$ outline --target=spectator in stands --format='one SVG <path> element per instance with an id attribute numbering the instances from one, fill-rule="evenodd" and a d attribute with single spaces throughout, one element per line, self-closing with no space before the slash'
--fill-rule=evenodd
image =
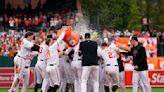
<path id="1" fill-rule="evenodd" d="M 9 25 L 10 29 L 14 29 L 14 24 L 15 22 L 13 18 L 11 16 L 9 20 Z"/>

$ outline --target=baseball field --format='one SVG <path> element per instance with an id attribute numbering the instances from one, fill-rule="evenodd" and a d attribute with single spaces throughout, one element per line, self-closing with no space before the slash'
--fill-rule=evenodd
<path id="1" fill-rule="evenodd" d="M 164 87 L 159 87 L 161 88 L 154 87 L 156 88 L 152 88 L 152 92 L 164 92 Z M 6 88 L 0 88 L 0 92 L 8 92 L 8 89 Z M 30 88 L 29 89 L 28 87 L 27 92 L 34 92 L 34 89 Z M 126 91 L 128 92 L 132 92 L 132 88 L 129 87 L 129 89 L 128 87 Z M 119 90 L 121 89 L 117 90 L 117 92 L 122 92 Z M 19 91 L 20 92 L 21 92 L 20 88 Z M 39 90 L 38 92 L 40 92 Z M 70 92 L 71 92 L 71 91 L 70 90 Z"/>

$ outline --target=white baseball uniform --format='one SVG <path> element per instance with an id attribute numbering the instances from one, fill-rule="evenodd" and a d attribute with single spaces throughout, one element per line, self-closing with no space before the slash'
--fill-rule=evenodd
<path id="1" fill-rule="evenodd" d="M 104 68 L 107 75 L 105 75 L 109 77 L 105 77 L 110 79 L 104 79 L 107 80 L 112 80 L 112 85 L 118 85 L 119 79 L 119 69 L 117 60 L 118 56 L 117 52 L 119 51 L 119 47 L 118 49 L 117 46 L 113 43 L 112 42 L 109 46 L 109 47 L 106 48 L 101 51 L 101 55 L 104 61 L 105 65 L 105 67 Z M 104 81 L 108 83 L 106 83 L 108 86 L 110 81 Z"/>
<path id="2" fill-rule="evenodd" d="M 63 31 L 59 38 L 56 40 L 58 41 L 56 41 L 50 46 L 49 46 L 47 54 L 47 64 L 46 71 L 48 75 L 48 80 L 51 87 L 54 87 L 54 85 L 59 85 L 60 83 L 60 75 L 58 65 L 59 67 L 59 56 L 58 52 L 57 48 L 58 50 L 58 45 L 61 40 L 62 42 L 63 37 L 64 39 L 65 31 Z"/>
<path id="3" fill-rule="evenodd" d="M 79 46 L 80 42 L 74 47 L 74 51 L 73 62 L 72 60 L 71 65 L 73 69 L 75 75 L 74 86 L 74 92 L 80 92 L 81 89 L 79 88 L 81 88 L 80 83 L 81 85 L 81 80 L 82 66 L 82 56 L 79 56 Z"/>
<path id="4" fill-rule="evenodd" d="M 65 67 L 67 67 L 67 63 L 66 60 L 68 60 L 68 55 L 67 57 L 66 53 L 64 53 L 65 55 L 60 56 L 59 60 L 59 64 L 60 78 L 61 84 L 59 89 L 60 91 L 61 92 L 66 92 L 66 86 L 67 82 L 66 73 L 66 69 L 69 69 Z M 66 46 L 66 42 L 65 44 L 63 41 L 59 44 L 59 48 L 57 48 L 61 51 L 63 51 Z M 67 54 L 68 54 L 68 53 L 67 52 Z"/>
<path id="5" fill-rule="evenodd" d="M 102 67 L 105 65 L 103 65 L 101 60 L 99 60 L 99 92 L 104 92 L 104 74 L 105 76 L 104 72 L 104 68 Z M 94 81 L 93 79 L 94 75 L 90 75 L 88 79 L 87 88 L 87 92 L 93 92 L 94 90 L 94 89 L 92 85 L 93 85 Z M 100 48 L 99 47 L 99 49 L 100 49 Z M 98 51 L 99 51 L 99 50 L 98 49 Z M 98 52 L 98 54 L 99 54 L 99 53 Z"/>
<path id="6" fill-rule="evenodd" d="M 32 48 L 34 44 L 26 39 L 27 38 L 23 38 L 21 44 L 19 51 L 18 49 L 18 53 L 14 58 L 14 78 L 11 88 L 10 87 L 9 92 L 12 91 L 19 91 L 17 90 L 19 83 L 19 81 L 22 79 L 26 80 L 24 81 L 23 82 L 22 92 L 26 92 L 26 88 L 29 80 L 28 81 L 29 77 L 29 70 L 30 64 L 26 63 L 29 62 L 31 55 L 31 51 L 32 53 L 31 48 Z"/>
<path id="7" fill-rule="evenodd" d="M 66 60 L 68 57 L 65 56 L 61 56 L 59 60 L 60 62 L 59 61 L 59 66 L 60 76 L 61 82 L 60 89 L 59 87 L 60 92 L 67 92 L 65 91 L 66 89 L 67 80 L 65 71 L 66 63 L 67 63 Z"/>
<path id="8" fill-rule="evenodd" d="M 119 72 L 119 83 L 121 90 L 121 92 L 126 92 L 125 83 L 124 81 L 125 77 L 124 79 L 125 74 L 124 71 L 120 71 L 122 72 Z"/>
<path id="9" fill-rule="evenodd" d="M 36 72 L 37 76 L 37 81 L 35 81 L 39 84 L 41 84 L 43 79 L 45 76 L 46 60 L 46 54 L 48 50 L 48 45 L 47 45 L 44 43 L 43 42 L 40 46 L 40 50 L 38 55 L 38 59 L 36 64 L 35 67 L 37 74 Z"/>
<path id="10" fill-rule="evenodd" d="M 145 71 L 135 71 L 135 70 L 133 70 L 133 77 L 132 77 L 132 82 L 133 82 L 133 89 L 132 92 L 137 92 L 138 91 L 138 85 L 139 85 L 140 89 L 141 92 L 151 92 L 151 88 L 149 87 L 150 86 L 150 84 L 146 84 L 149 83 L 149 79 L 148 79 L 148 71 L 145 70 Z M 147 85 L 149 85 L 149 86 L 147 87 Z M 138 77 L 141 77 L 141 78 Z M 142 78 L 142 79 L 141 79 Z"/>
<path id="11" fill-rule="evenodd" d="M 48 91 L 47 90 L 47 88 L 48 82 L 46 82 L 47 78 L 45 79 L 44 79 L 46 75 L 46 67 L 47 63 L 46 59 L 47 61 L 46 56 L 48 49 L 48 45 L 44 44 L 46 43 L 44 41 L 40 46 L 39 55 L 38 53 L 38 58 L 37 62 L 35 66 L 36 76 L 36 82 L 37 84 L 41 84 L 42 82 L 42 88 L 41 86 L 42 92 Z"/>
<path id="12" fill-rule="evenodd" d="M 121 91 L 122 92 L 126 92 L 125 81 L 125 74 L 124 70 L 121 70 L 119 73 L 119 84 Z M 120 63 L 127 62 L 129 62 L 131 58 L 131 56 L 126 56 L 125 58 L 121 58 L 121 57 L 120 55 L 121 60 L 117 61 Z M 121 63 L 119 67 L 122 68 L 123 63 L 122 65 Z"/>
<path id="13" fill-rule="evenodd" d="M 70 57 L 72 57 L 72 55 L 70 52 L 72 51 L 72 48 L 68 48 L 64 53 L 65 53 L 63 57 L 65 57 L 65 60 L 62 60 L 66 63 L 62 63 L 65 65 L 63 65 L 64 67 L 64 71 L 67 85 L 66 86 L 66 91 L 70 90 L 69 89 L 73 90 L 73 86 L 72 88 L 75 78 L 75 74 L 73 68 L 72 69 L 71 64 L 72 60 L 70 59 L 68 55 L 71 55 Z"/>
<path id="14" fill-rule="evenodd" d="M 100 91 L 98 92 L 104 92 L 104 77 L 105 73 L 104 75 L 105 72 L 103 66 L 104 66 L 102 60 L 99 60 L 100 65 L 99 72 L 99 85 L 100 83 L 99 89 Z"/>
<path id="15" fill-rule="evenodd" d="M 119 74 L 120 87 L 122 91 L 122 92 L 126 92 L 124 80 L 124 71 L 121 71 Z M 139 90 L 141 90 L 138 92 L 146 92 L 144 86 L 143 82 L 141 81 L 143 80 L 139 80 L 139 84 L 138 82 L 139 86 Z M 133 57 L 131 56 L 127 56 L 126 58 L 122 58 L 123 62 L 126 62 L 132 60 Z"/>

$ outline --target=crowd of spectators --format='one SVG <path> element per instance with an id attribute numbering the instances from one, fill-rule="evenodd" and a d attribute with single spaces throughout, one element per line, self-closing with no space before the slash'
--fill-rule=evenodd
<path id="1" fill-rule="evenodd" d="M 53 34 L 55 35 L 57 30 L 61 28 L 64 25 L 72 25 L 76 24 L 77 20 L 78 20 L 75 13 L 71 13 L 61 14 L 55 13 L 57 14 L 49 14 L 47 15 L 41 14 L 38 16 L 31 16 L 31 17 L 24 15 L 18 15 L 8 16 L 0 17 L 0 24 L 1 28 L 3 25 L 3 30 L 0 30 L 0 56 L 14 56 L 18 49 L 19 49 L 21 37 L 27 32 L 25 31 L 34 31 L 35 37 L 35 41 L 34 43 L 39 45 L 49 34 Z M 135 35 L 139 37 L 151 37 L 152 33 L 151 35 L 149 32 L 141 32 L 131 31 L 133 32 L 128 31 L 128 29 L 124 31 L 121 31 L 117 30 L 113 31 L 106 29 L 104 29 L 97 32 L 103 33 L 102 34 L 102 38 L 114 36 L 119 37 L 130 37 L 131 35 Z M 164 32 L 160 31 L 156 32 L 156 30 L 154 29 L 152 29 L 154 34 L 153 35 L 153 37 L 157 37 L 158 44 L 159 43 L 164 43 Z"/>
<path id="2" fill-rule="evenodd" d="M 14 30 L 10 30 L 7 32 L 0 32 L 0 47 L 1 45 L 0 50 L 0 56 L 14 56 L 16 52 L 17 52 L 20 47 L 20 44 L 22 36 L 27 32 L 24 30 L 19 32 Z M 38 32 L 34 32 L 35 37 L 34 39 L 34 43 L 38 45 L 42 42 L 43 42 L 43 40 L 48 36 L 46 35 L 55 34 L 53 35 L 57 34 L 53 31 L 48 31 L 46 32 L 40 31 Z"/>
<path id="3" fill-rule="evenodd" d="M 75 17 L 75 13 L 64 13 L 66 14 L 60 13 L 50 13 L 48 14 L 31 15 L 20 14 L 10 15 L 3 14 L 5 15 L 1 16 L 0 17 L 0 24 L 3 25 L 4 25 L 4 30 L 8 30 L 8 29 L 20 31 L 24 29 L 36 32 L 40 30 L 54 30 L 54 31 L 58 29 L 63 25 L 72 25 L 74 23 Z"/>
<path id="4" fill-rule="evenodd" d="M 18 46 L 20 46 L 20 42 L 21 38 L 26 32 L 26 30 L 20 31 L 19 32 L 14 30 L 10 30 L 6 32 L 5 31 L 1 32 L 0 33 L 0 56 L 14 56 L 17 51 L 20 47 Z M 103 31 L 103 36 L 104 38 L 108 36 L 111 37 L 111 36 L 124 37 L 128 37 L 132 35 L 132 34 L 135 35 L 139 35 L 137 36 L 142 35 L 144 37 L 150 37 L 150 34 L 148 32 L 144 33 L 136 32 L 131 32 L 127 31 L 123 32 L 118 31 L 114 32 L 109 32 Z M 53 36 L 56 35 L 56 32 L 51 30 L 52 31 L 46 31 L 44 32 L 41 30 L 37 32 L 34 32 L 35 38 L 34 43 L 39 45 L 47 36 L 48 35 L 53 34 Z M 160 40 L 162 41 L 157 43 L 162 43 L 160 42 L 164 41 L 164 32 L 158 32 L 157 37 L 157 38 L 159 42 Z M 123 35 L 124 34 L 126 35 Z"/>
<path id="5" fill-rule="evenodd" d="M 28 31 L 33 31 L 35 35 L 35 43 L 39 45 L 47 36 L 47 35 L 52 34 L 56 34 L 56 31 L 62 27 L 64 25 L 72 25 L 75 23 L 75 19 L 76 17 L 75 13 L 71 13 L 69 12 L 67 13 L 57 13 L 41 14 L 38 16 L 30 16 L 18 14 L 16 15 L 8 16 L 4 14 L 4 16 L 0 16 L 0 56 L 6 56 L 11 55 L 9 56 L 14 56 L 17 51 L 18 50 L 20 45 L 20 41 L 23 35 Z"/>

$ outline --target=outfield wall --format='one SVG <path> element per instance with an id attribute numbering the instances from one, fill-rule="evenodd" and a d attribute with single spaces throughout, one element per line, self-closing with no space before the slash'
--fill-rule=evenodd
<path id="1" fill-rule="evenodd" d="M 14 67 L 13 57 L 7 56 L 0 56 L 0 67 Z M 34 57 L 31 64 L 31 67 L 34 67 L 37 61 L 37 57 Z"/>
<path id="2" fill-rule="evenodd" d="M 149 80 L 152 87 L 164 87 L 164 70 L 150 70 L 149 73 Z M 127 87 L 131 87 L 132 85 L 132 71 L 125 71 L 125 84 Z"/>
<path id="3" fill-rule="evenodd" d="M 12 68 L 0 68 L 0 88 L 8 88 L 10 87 L 14 77 L 14 69 Z M 164 70 L 150 70 L 149 73 L 149 77 L 151 84 L 152 87 L 164 87 Z M 132 85 L 132 71 L 125 71 L 125 84 L 127 87 L 131 87 Z M 35 81 L 35 77 L 34 68 L 31 68 L 30 73 L 30 79 L 28 87 L 34 87 Z M 22 85 L 21 83 L 20 86 Z"/>
<path id="4" fill-rule="evenodd" d="M 14 76 L 14 68 L 8 67 L 9 68 L 6 67 L 4 68 L 0 68 L 0 88 L 9 88 L 11 86 Z M 30 79 L 28 87 L 34 87 L 35 81 L 35 73 L 34 68 L 31 68 L 30 71 Z M 20 86 L 22 86 L 22 83 L 20 83 Z"/>

